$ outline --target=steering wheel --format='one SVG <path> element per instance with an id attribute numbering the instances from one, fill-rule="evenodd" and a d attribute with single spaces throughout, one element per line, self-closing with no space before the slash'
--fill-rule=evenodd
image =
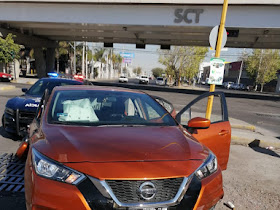
<path id="1" fill-rule="evenodd" d="M 115 121 L 119 121 L 123 119 L 125 115 L 123 114 L 111 114 L 110 119 L 111 117 L 111 120 Z"/>
<path id="2" fill-rule="evenodd" d="M 163 119 L 164 118 L 169 114 L 167 113 L 166 112 L 163 116 L 149 120 L 150 122 L 159 123 L 163 123 L 164 122 Z"/>
<path id="3" fill-rule="evenodd" d="M 123 122 L 132 122 L 137 123 L 148 122 L 146 120 L 138 116 L 125 116 L 120 120 Z"/>

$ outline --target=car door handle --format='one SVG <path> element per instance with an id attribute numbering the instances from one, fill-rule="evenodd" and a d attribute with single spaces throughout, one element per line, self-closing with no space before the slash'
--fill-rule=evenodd
<path id="1" fill-rule="evenodd" d="M 228 134 L 229 134 L 229 130 L 221 130 L 219 133 L 220 137 L 221 136 Z"/>

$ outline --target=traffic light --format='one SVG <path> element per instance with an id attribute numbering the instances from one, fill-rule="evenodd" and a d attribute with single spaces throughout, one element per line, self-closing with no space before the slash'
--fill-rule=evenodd
<path id="1" fill-rule="evenodd" d="M 239 30 L 227 30 L 227 36 L 230 37 L 238 37 L 239 35 Z"/>
<path id="2" fill-rule="evenodd" d="M 104 43 L 104 47 L 109 48 L 113 48 L 113 43 Z"/>

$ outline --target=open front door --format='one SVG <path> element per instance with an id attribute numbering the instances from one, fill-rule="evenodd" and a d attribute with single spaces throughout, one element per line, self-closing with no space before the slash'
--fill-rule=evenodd
<path id="1" fill-rule="evenodd" d="M 176 116 L 176 120 L 182 125 L 200 142 L 206 146 L 217 156 L 218 162 L 222 170 L 226 170 L 227 166 L 229 155 L 231 136 L 231 127 L 228 118 L 228 114 L 226 100 L 223 92 L 207 92 L 194 100 L 181 110 Z M 213 103 L 213 108 L 210 121 L 211 121 L 210 127 L 205 129 L 201 128 L 192 129 L 188 127 L 188 121 L 196 117 L 200 117 L 205 118 L 208 98 L 211 94 L 214 98 Z"/>

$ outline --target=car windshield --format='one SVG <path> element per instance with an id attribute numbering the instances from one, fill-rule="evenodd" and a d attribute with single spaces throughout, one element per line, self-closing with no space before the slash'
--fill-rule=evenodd
<path id="1" fill-rule="evenodd" d="M 124 76 L 120 76 L 120 78 L 127 78 Z"/>
<path id="2" fill-rule="evenodd" d="M 27 95 L 38 96 L 42 96 L 46 88 L 47 89 L 51 92 L 55 86 L 73 85 L 80 85 L 82 84 L 76 81 L 71 81 L 67 80 L 63 81 L 47 80 L 38 80 L 26 93 Z"/>
<path id="3" fill-rule="evenodd" d="M 146 76 L 141 76 L 141 78 L 149 78 Z"/>
<path id="4" fill-rule="evenodd" d="M 158 81 L 163 81 L 163 78 L 157 78 Z"/>
<path id="5" fill-rule="evenodd" d="M 68 90 L 66 91 L 56 91 L 52 99 L 48 113 L 48 122 L 52 124 L 56 124 L 96 126 L 173 126 L 178 125 L 167 111 L 153 99 L 149 96 L 145 94 L 117 91 L 93 90 Z"/>

